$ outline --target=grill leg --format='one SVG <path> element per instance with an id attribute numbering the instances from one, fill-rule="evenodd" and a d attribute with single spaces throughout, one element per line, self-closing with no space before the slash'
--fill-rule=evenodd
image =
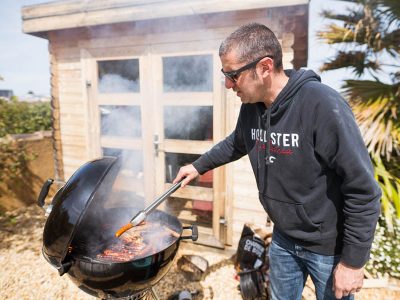
<path id="1" fill-rule="evenodd" d="M 155 300 L 159 300 L 159 299 L 153 287 L 151 287 L 150 292 L 152 295 L 152 296 Z"/>

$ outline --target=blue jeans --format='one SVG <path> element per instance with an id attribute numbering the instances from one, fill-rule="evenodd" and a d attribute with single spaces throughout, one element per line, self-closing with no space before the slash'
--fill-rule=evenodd
<path id="1" fill-rule="evenodd" d="M 336 299 L 332 290 L 333 271 L 340 259 L 340 255 L 329 256 L 318 254 L 309 251 L 291 241 L 275 230 L 274 230 L 272 242 L 269 249 L 270 274 L 271 292 L 272 300 L 300 300 L 308 275 L 310 275 L 315 286 L 316 298 L 319 300 L 330 300 Z M 353 300 L 354 296 L 350 295 L 342 298 L 348 300 Z"/>

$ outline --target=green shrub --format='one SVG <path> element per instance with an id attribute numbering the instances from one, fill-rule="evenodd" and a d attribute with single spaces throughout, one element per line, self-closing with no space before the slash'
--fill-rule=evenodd
<path id="1" fill-rule="evenodd" d="M 387 275 L 400 279 L 400 220 L 394 217 L 393 226 L 393 233 L 390 233 L 387 228 L 386 223 L 383 217 L 381 217 L 376 228 L 375 236 L 371 251 L 371 257 L 366 267 L 369 272 L 376 277 L 383 277 Z"/>
<path id="2" fill-rule="evenodd" d="M 9 101 L 0 98 L 0 137 L 4 137 L 8 134 L 13 134 L 32 133 L 36 131 L 47 130 L 51 130 L 51 110 L 50 103 L 46 102 L 34 102 L 36 103 L 20 102 L 15 96 Z"/>

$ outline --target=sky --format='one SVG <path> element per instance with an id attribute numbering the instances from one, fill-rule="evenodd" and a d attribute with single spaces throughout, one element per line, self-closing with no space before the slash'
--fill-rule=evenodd
<path id="1" fill-rule="evenodd" d="M 20 97 L 26 96 L 30 91 L 39 96 L 50 96 L 50 71 L 49 62 L 48 43 L 46 39 L 41 38 L 22 33 L 21 6 L 50 2 L 49 0 L 1 0 L 0 18 L 1 22 L 0 31 L 0 75 L 3 79 L 0 83 L 0 89 L 4 89 L 13 90 L 14 94 Z M 316 31 L 325 28 L 330 20 L 323 20 L 319 15 L 322 9 L 330 9 L 334 8 L 343 11 L 346 7 L 341 1 L 323 0 L 310 0 L 308 68 L 314 70 L 319 74 L 318 69 L 326 59 L 335 53 L 333 48 L 316 39 Z M 342 78 L 351 78 L 351 74 L 342 70 L 320 74 L 323 82 L 336 89 L 340 88 Z"/>

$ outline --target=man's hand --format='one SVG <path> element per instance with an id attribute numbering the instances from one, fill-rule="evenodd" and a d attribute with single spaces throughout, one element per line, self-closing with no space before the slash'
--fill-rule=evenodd
<path id="1" fill-rule="evenodd" d="M 353 294 L 360 291 L 362 287 L 363 283 L 364 273 L 364 268 L 354 268 L 346 265 L 341 262 L 339 262 L 335 269 L 333 273 L 333 290 L 337 299 L 341 299 L 341 298 L 350 294 Z"/>
<path id="2" fill-rule="evenodd" d="M 177 183 L 181 178 L 186 177 L 182 182 L 181 187 L 183 187 L 187 185 L 188 183 L 199 175 L 198 171 L 196 170 L 192 164 L 188 165 L 181 167 L 176 177 L 173 182 L 173 183 Z"/>

